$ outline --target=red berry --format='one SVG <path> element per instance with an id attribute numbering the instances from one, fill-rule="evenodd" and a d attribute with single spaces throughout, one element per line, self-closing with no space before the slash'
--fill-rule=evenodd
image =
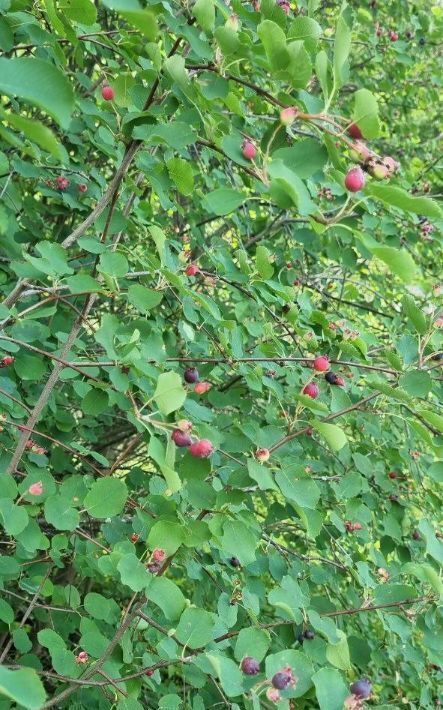
<path id="1" fill-rule="evenodd" d="M 139 540 L 139 535 L 135 533 L 134 532 L 131 536 L 131 541 L 135 543 L 136 542 Z"/>
<path id="2" fill-rule="evenodd" d="M 58 176 L 56 179 L 56 184 L 57 188 L 61 191 L 66 191 L 68 188 L 70 183 L 68 179 L 66 177 L 62 176 Z"/>
<path id="3" fill-rule="evenodd" d="M 319 389 L 317 384 L 313 382 L 309 382 L 303 389 L 303 394 L 304 394 L 312 398 L 312 399 L 316 399 L 319 395 Z"/>
<path id="4" fill-rule="evenodd" d="M 348 172 L 345 178 L 345 185 L 347 189 L 351 192 L 357 192 L 363 188 L 365 184 L 365 175 L 360 167 L 356 167 L 348 171 Z"/>
<path id="5" fill-rule="evenodd" d="M 328 370 L 330 366 L 329 359 L 325 356 L 319 356 L 314 359 L 314 369 L 319 372 L 324 372 Z"/>
<path id="6" fill-rule="evenodd" d="M 82 183 L 78 185 L 78 191 L 81 193 L 86 193 L 88 188 L 88 187 L 86 184 Z"/>
<path id="7" fill-rule="evenodd" d="M 188 450 L 191 455 L 197 458 L 208 458 L 213 452 L 214 448 L 212 442 L 206 439 L 202 439 L 195 442 L 190 445 Z"/>
<path id="8" fill-rule="evenodd" d="M 255 147 L 254 143 L 249 140 L 245 140 L 243 143 L 242 148 L 242 154 L 244 158 L 248 160 L 252 160 L 255 158 L 257 151 L 256 147 Z"/>
<path id="9" fill-rule="evenodd" d="M 353 124 L 350 124 L 347 130 L 348 135 L 353 138 L 358 140 L 363 138 L 363 135 L 359 127 L 356 123 L 351 123 Z"/>
<path id="10" fill-rule="evenodd" d="M 162 562 L 164 561 L 166 557 L 166 553 L 164 549 L 160 548 L 155 548 L 152 554 L 152 557 L 153 561 L 158 562 Z"/>
<path id="11" fill-rule="evenodd" d="M 183 374 L 184 379 L 187 383 L 192 384 L 198 382 L 199 378 L 199 373 L 196 367 L 188 367 L 184 372 L 184 376 Z"/>
<path id="12" fill-rule="evenodd" d="M 180 430 L 181 429 L 175 429 L 172 434 L 171 437 L 175 444 L 179 447 L 188 447 L 192 444 L 192 440 L 189 434 Z"/>
<path id="13" fill-rule="evenodd" d="M 12 364 L 13 364 L 15 358 L 12 356 L 4 356 L 1 361 L 0 366 L 2 367 L 6 367 Z"/>
<path id="14" fill-rule="evenodd" d="M 108 101 L 112 101 L 115 97 L 115 93 L 112 87 L 108 85 L 107 85 L 102 88 L 102 89 L 101 93 L 104 100 Z"/>
<path id="15" fill-rule="evenodd" d="M 187 276 L 191 277 L 196 275 L 200 270 L 197 264 L 191 264 L 186 267 L 185 272 Z"/>
<path id="16" fill-rule="evenodd" d="M 396 479 L 397 477 L 397 473 L 394 471 L 390 471 L 388 474 L 389 478 L 392 479 Z"/>
<path id="17" fill-rule="evenodd" d="M 145 675 L 149 677 L 151 677 L 154 673 L 155 671 L 153 669 L 149 669 L 149 668 L 145 671 Z"/>
<path id="18" fill-rule="evenodd" d="M 389 36 L 391 42 L 396 42 L 399 38 L 399 34 L 394 31 L 390 31 Z"/>

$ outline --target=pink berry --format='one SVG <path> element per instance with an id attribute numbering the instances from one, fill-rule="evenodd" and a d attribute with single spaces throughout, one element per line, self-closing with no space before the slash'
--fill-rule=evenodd
<path id="1" fill-rule="evenodd" d="M 82 183 L 78 185 L 78 191 L 81 193 L 86 193 L 88 188 L 88 186 L 84 183 Z"/>
<path id="2" fill-rule="evenodd" d="M 319 389 L 317 384 L 313 382 L 309 382 L 303 389 L 303 393 L 313 399 L 316 399 L 319 395 Z"/>
<path id="3" fill-rule="evenodd" d="M 348 135 L 353 138 L 356 139 L 362 139 L 363 135 L 359 127 L 356 123 L 351 123 L 353 124 L 350 124 L 347 130 Z"/>
<path id="4" fill-rule="evenodd" d="M 365 184 L 365 175 L 359 166 L 350 170 L 349 170 L 345 178 L 345 185 L 347 189 L 351 192 L 357 192 L 363 188 Z"/>
<path id="5" fill-rule="evenodd" d="M 192 422 L 188 420 L 182 419 L 177 422 L 176 423 L 178 429 L 182 432 L 188 432 L 192 430 L 193 426 Z"/>
<path id="6" fill-rule="evenodd" d="M 356 141 L 353 146 L 353 148 L 350 153 L 351 157 L 357 161 L 365 162 L 368 161 L 372 154 L 370 150 L 367 146 L 363 141 Z"/>
<path id="7" fill-rule="evenodd" d="M 292 124 L 297 117 L 299 111 L 297 107 L 288 107 L 283 109 L 280 113 L 280 119 L 281 123 L 288 126 Z"/>
<path id="8" fill-rule="evenodd" d="M 41 495 L 43 492 L 43 486 L 41 481 L 35 483 L 30 485 L 28 489 L 28 492 L 30 495 L 37 496 Z"/>
<path id="9" fill-rule="evenodd" d="M 212 386 L 209 382 L 200 382 L 195 384 L 194 388 L 194 392 L 197 394 L 203 394 L 210 390 Z"/>
<path id="10" fill-rule="evenodd" d="M 112 87 L 108 85 L 104 86 L 103 87 L 101 93 L 104 100 L 108 101 L 112 101 L 115 97 L 115 93 Z"/>
<path id="11" fill-rule="evenodd" d="M 325 372 L 329 369 L 330 365 L 329 360 L 326 356 L 319 356 L 314 359 L 314 369 L 319 372 Z"/>
<path id="12" fill-rule="evenodd" d="M 384 156 L 382 160 L 383 164 L 387 169 L 389 173 L 390 174 L 395 173 L 398 169 L 399 165 L 397 161 L 393 158 L 390 156 Z"/>
<path id="13" fill-rule="evenodd" d="M 263 462 L 264 462 L 268 461 L 270 457 L 270 453 L 268 449 L 266 448 L 258 448 L 255 453 L 255 457 L 258 461 Z"/>
<path id="14" fill-rule="evenodd" d="M 195 442 L 190 445 L 188 449 L 189 453 L 194 457 L 199 458 L 208 458 L 213 452 L 214 448 L 212 442 L 206 439 L 202 439 Z"/>
<path id="15" fill-rule="evenodd" d="M 187 276 L 191 277 L 196 275 L 200 270 L 197 264 L 191 264 L 186 267 L 185 272 Z"/>
<path id="16" fill-rule="evenodd" d="M 175 444 L 179 447 L 187 447 L 192 444 L 192 440 L 189 434 L 180 430 L 181 429 L 175 429 L 172 434 L 171 437 Z"/>
<path id="17" fill-rule="evenodd" d="M 166 553 L 164 549 L 160 548 L 155 548 L 152 554 L 152 559 L 156 562 L 162 562 L 164 561 L 166 557 Z"/>
<path id="18" fill-rule="evenodd" d="M 80 664 L 84 664 L 85 663 L 89 660 L 89 656 L 88 655 L 85 651 L 81 651 L 76 657 L 76 662 Z"/>
<path id="19" fill-rule="evenodd" d="M 256 147 L 255 147 L 254 143 L 249 140 L 245 140 L 243 143 L 242 148 L 242 154 L 244 158 L 248 160 L 252 160 L 255 158 L 257 151 Z"/>
<path id="20" fill-rule="evenodd" d="M 396 42 L 399 38 L 399 34 L 394 31 L 390 31 L 389 36 L 391 42 Z"/>
<path id="21" fill-rule="evenodd" d="M 66 177 L 62 176 L 58 176 L 56 179 L 56 184 L 57 188 L 61 191 L 66 191 L 68 188 L 70 183 L 68 179 Z"/>

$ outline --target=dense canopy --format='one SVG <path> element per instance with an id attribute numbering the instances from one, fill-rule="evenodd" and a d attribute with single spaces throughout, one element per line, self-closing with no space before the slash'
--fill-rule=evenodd
<path id="1" fill-rule="evenodd" d="M 443 478 L 443 342 L 441 96 L 442 3 L 438 0 L 394 1 L 179 0 L 0 0 L 0 546 L 0 707 L 142 710 L 260 709 L 437 708 L 443 663 L 441 489 Z"/>

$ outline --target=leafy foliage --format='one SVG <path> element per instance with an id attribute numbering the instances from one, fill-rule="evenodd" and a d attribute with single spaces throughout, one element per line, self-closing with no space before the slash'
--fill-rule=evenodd
<path id="1" fill-rule="evenodd" d="M 438 527 L 443 473 L 441 229 L 442 225 L 438 46 L 443 25 L 440 2 L 284 2 L 112 0 L 0 0 L 0 401 L 1 405 L 0 706 L 32 708 L 247 708 L 362 708 L 366 698 L 351 696 L 351 683 L 369 677 L 372 707 L 436 708 L 441 679 L 443 542 Z M 359 164 L 364 171 L 364 189 L 347 192 L 345 175 Z M 313 368 L 317 355 L 328 356 L 331 369 Z"/>

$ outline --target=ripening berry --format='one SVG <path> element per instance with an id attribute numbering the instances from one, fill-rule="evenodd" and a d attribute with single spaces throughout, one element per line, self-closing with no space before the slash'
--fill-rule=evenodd
<path id="1" fill-rule="evenodd" d="M 192 384 L 198 382 L 199 378 L 199 373 L 197 368 L 195 367 L 188 367 L 184 372 L 184 376 L 183 374 L 184 379 L 187 383 Z"/>
<path id="2" fill-rule="evenodd" d="M 268 461 L 270 457 L 270 453 L 268 449 L 266 448 L 258 448 L 255 453 L 255 457 L 258 461 L 262 463 Z"/>
<path id="3" fill-rule="evenodd" d="M 80 193 L 86 193 L 88 188 L 87 184 L 83 183 L 80 184 L 79 183 L 77 188 Z"/>
<path id="4" fill-rule="evenodd" d="M 195 442 L 190 445 L 188 449 L 189 453 L 194 457 L 199 458 L 207 458 L 213 453 L 214 449 L 212 442 L 206 439 L 202 439 Z"/>
<path id="5" fill-rule="evenodd" d="M 103 87 L 101 93 L 104 100 L 108 101 L 112 101 L 115 97 L 115 93 L 112 87 L 108 85 L 104 86 Z"/>
<path id="6" fill-rule="evenodd" d="M 66 177 L 62 176 L 58 176 L 55 181 L 56 185 L 57 188 L 61 191 L 66 191 L 68 188 L 70 183 L 68 179 Z"/>
<path id="7" fill-rule="evenodd" d="M 145 671 L 145 675 L 149 677 L 151 677 L 154 673 L 155 671 L 153 669 L 149 669 L 149 668 Z"/>
<path id="8" fill-rule="evenodd" d="M 179 430 L 183 432 L 189 432 L 192 430 L 193 424 L 188 420 L 182 419 L 177 422 L 176 425 Z"/>
<path id="9" fill-rule="evenodd" d="M 156 562 L 162 562 L 164 561 L 166 557 L 166 553 L 164 549 L 160 548 L 155 548 L 152 554 L 152 560 Z"/>
<path id="10" fill-rule="evenodd" d="M 318 372 L 325 372 L 329 369 L 330 365 L 329 360 L 326 356 L 319 356 L 314 359 L 314 369 Z"/>
<path id="11" fill-rule="evenodd" d="M 283 671 L 279 671 L 272 677 L 271 682 L 273 687 L 279 690 L 283 690 L 288 687 L 291 682 L 292 678 L 289 672 Z"/>
<path id="12" fill-rule="evenodd" d="M 316 399 L 319 395 L 319 389 L 317 384 L 313 382 L 309 382 L 303 389 L 303 393 L 313 399 Z"/>
<path id="13" fill-rule="evenodd" d="M 196 383 L 194 387 L 194 391 L 195 393 L 200 395 L 205 393 L 211 389 L 212 385 L 208 382 L 203 381 L 205 382 L 200 382 Z"/>
<path id="14" fill-rule="evenodd" d="M 390 175 L 397 171 L 399 167 L 399 163 L 393 158 L 390 156 L 385 156 L 381 159 L 384 165 L 387 169 Z"/>
<path id="15" fill-rule="evenodd" d="M 348 127 L 347 131 L 348 135 L 354 139 L 358 140 L 363 138 L 363 135 L 359 127 L 356 123 L 351 123 Z"/>
<path id="16" fill-rule="evenodd" d="M 397 473 L 395 471 L 391 471 L 388 473 L 388 477 L 391 479 L 396 479 L 397 477 Z"/>
<path id="17" fill-rule="evenodd" d="M 247 675 L 255 675 L 259 673 L 260 669 L 260 663 L 252 657 L 248 656 L 242 659 L 241 666 L 240 666 L 243 673 Z"/>
<path id="18" fill-rule="evenodd" d="M 171 437 L 175 444 L 179 447 L 188 447 L 192 444 L 192 440 L 189 433 L 181 431 L 180 429 L 175 429 L 172 433 Z"/>
<path id="19" fill-rule="evenodd" d="M 283 109 L 280 113 L 280 120 L 282 124 L 288 126 L 292 124 L 297 117 L 299 111 L 297 107 L 288 107 Z"/>
<path id="20" fill-rule="evenodd" d="M 257 151 L 256 147 L 253 142 L 249 140 L 245 140 L 243 143 L 242 148 L 242 154 L 244 158 L 251 161 L 255 158 Z"/>
<path id="21" fill-rule="evenodd" d="M 399 37 L 398 33 L 394 31 L 390 31 L 389 36 L 391 42 L 396 42 L 399 38 Z"/>
<path id="22" fill-rule="evenodd" d="M 9 366 L 13 364 L 15 358 L 12 356 L 11 356 L 8 355 L 3 357 L 0 363 L 0 367 L 5 367 Z"/>
<path id="23" fill-rule="evenodd" d="M 185 272 L 187 276 L 192 277 L 196 275 L 200 270 L 197 264 L 190 264 L 186 267 Z"/>
<path id="24" fill-rule="evenodd" d="M 421 539 L 421 536 L 418 530 L 414 530 L 412 533 L 412 538 L 417 541 Z"/>
<path id="25" fill-rule="evenodd" d="M 266 694 L 267 698 L 272 702 L 277 703 L 280 699 L 280 694 L 279 692 L 276 688 L 272 687 L 267 689 Z"/>
<path id="26" fill-rule="evenodd" d="M 358 162 L 364 162 L 368 161 L 371 157 L 372 153 L 365 143 L 362 141 L 356 141 L 353 146 L 352 150 L 350 151 L 350 155 L 352 159 Z"/>
<path id="27" fill-rule="evenodd" d="M 133 533 L 130 538 L 133 543 L 136 543 L 139 539 L 139 535 L 135 533 Z"/>
<path id="28" fill-rule="evenodd" d="M 85 651 L 81 651 L 76 657 L 76 663 L 81 664 L 87 663 L 88 659 L 89 661 L 89 657 L 88 655 Z"/>
<path id="29" fill-rule="evenodd" d="M 287 16 L 290 12 L 290 5 L 288 1 L 286 0 L 277 0 L 277 4 L 283 11 Z"/>
<path id="30" fill-rule="evenodd" d="M 365 678 L 354 682 L 350 687 L 351 692 L 356 696 L 361 699 L 366 699 L 370 697 L 372 690 L 372 684 L 369 680 Z"/>
<path id="31" fill-rule="evenodd" d="M 384 164 L 377 161 L 371 161 L 371 164 L 369 166 L 369 172 L 374 179 L 381 180 L 386 178 L 390 175 L 388 168 Z"/>
<path id="32" fill-rule="evenodd" d="M 43 488 L 42 481 L 38 481 L 38 482 L 31 484 L 28 489 L 28 492 L 30 495 L 37 496 L 41 495 L 43 492 Z"/>
<path id="33" fill-rule="evenodd" d="M 365 175 L 359 166 L 350 170 L 349 170 L 345 178 L 345 185 L 347 189 L 351 192 L 357 192 L 363 188 L 365 184 Z"/>

